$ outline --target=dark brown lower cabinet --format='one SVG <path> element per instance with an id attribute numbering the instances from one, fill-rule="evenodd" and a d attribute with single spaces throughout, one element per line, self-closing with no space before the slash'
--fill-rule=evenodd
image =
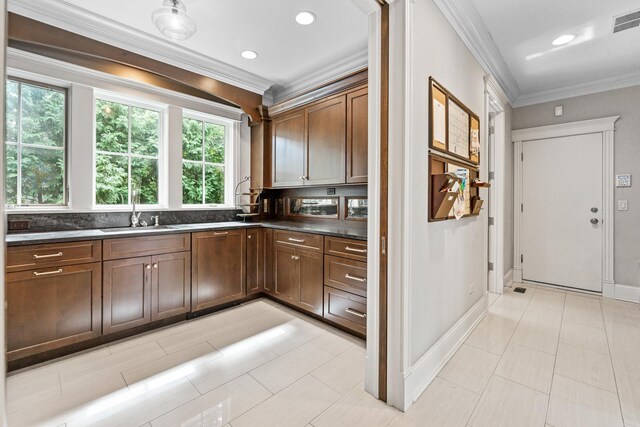
<path id="1" fill-rule="evenodd" d="M 151 260 L 152 264 L 151 313 L 151 321 L 156 321 L 187 313 L 191 310 L 191 252 L 180 252 L 153 256 Z"/>
<path id="2" fill-rule="evenodd" d="M 143 325 L 151 322 L 151 280 L 152 272 L 151 257 L 138 257 L 104 262 L 103 299 L 103 333 L 108 334 Z"/>
<path id="3" fill-rule="evenodd" d="M 6 274 L 7 328 L 7 357 L 10 361 L 98 337 L 101 333 L 101 262 L 79 265 L 59 266 Z"/>
<path id="4" fill-rule="evenodd" d="M 196 233 L 192 234 L 192 310 L 197 311 L 240 299 L 246 295 L 246 255 L 245 250 L 246 230 L 227 230 Z"/>
<path id="5" fill-rule="evenodd" d="M 367 300 L 363 297 L 326 286 L 324 288 L 324 316 L 325 318 L 354 331 L 364 336 L 366 332 Z"/>
<path id="6" fill-rule="evenodd" d="M 308 251 L 283 245 L 274 245 L 274 289 L 272 294 L 277 298 L 297 306 L 315 314 L 322 315 L 323 309 L 323 256 L 321 252 Z"/>
<path id="7" fill-rule="evenodd" d="M 109 261 L 104 261 L 103 306 L 103 333 L 108 334 L 144 325 L 156 321 L 188 313 L 191 307 L 191 252 L 178 252 L 151 256 Z"/>

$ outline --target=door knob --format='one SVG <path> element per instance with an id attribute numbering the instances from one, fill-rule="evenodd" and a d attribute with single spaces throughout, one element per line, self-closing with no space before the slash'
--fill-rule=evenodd
<path id="1" fill-rule="evenodd" d="M 595 225 L 599 223 L 599 220 L 597 218 L 593 218 L 590 220 L 591 224 Z"/>
<path id="2" fill-rule="evenodd" d="M 592 207 L 591 210 L 592 213 L 596 213 L 598 212 L 598 208 L 596 207 Z"/>

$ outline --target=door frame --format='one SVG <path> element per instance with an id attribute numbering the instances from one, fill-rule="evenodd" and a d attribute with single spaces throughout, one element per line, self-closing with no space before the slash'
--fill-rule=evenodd
<path id="1" fill-rule="evenodd" d="M 522 216 L 523 190 L 523 142 L 562 137 L 601 133 L 603 138 L 602 163 L 603 203 L 602 215 L 603 219 L 602 260 L 602 294 L 606 297 L 615 297 L 615 285 L 613 268 L 614 264 L 614 226 L 613 222 L 614 214 L 614 156 L 615 152 L 614 141 L 615 123 L 621 116 L 613 116 L 597 119 L 581 121 L 517 130 L 512 131 L 512 138 L 514 146 L 514 280 L 522 283 L 522 229 L 523 225 Z"/>
<path id="2" fill-rule="evenodd" d="M 488 273 L 488 292 L 502 294 L 509 283 L 505 283 L 504 274 L 504 231 L 506 227 L 505 209 L 506 187 L 506 167 L 505 148 L 507 143 L 506 136 L 506 107 L 509 103 L 508 99 L 493 76 L 488 74 L 485 78 L 485 123 L 490 124 L 490 114 L 494 112 L 494 143 L 493 150 L 489 150 L 490 159 L 489 164 L 494 166 L 492 171 L 489 167 L 489 174 L 493 173 L 493 179 L 488 179 L 492 184 L 489 190 L 489 201 L 494 222 L 493 226 L 488 226 L 487 246 L 492 238 L 496 245 L 488 251 L 488 262 L 494 261 L 493 274 Z M 483 136 L 485 141 L 490 141 L 490 132 L 489 125 L 486 125 Z"/>
<path id="3" fill-rule="evenodd" d="M 387 246 L 388 228 L 388 168 L 389 112 L 388 108 L 389 88 L 389 4 L 394 0 L 350 0 L 369 17 L 368 67 L 368 192 L 369 214 L 367 229 L 368 236 L 367 273 L 369 285 L 367 291 L 367 333 L 364 386 L 366 391 L 375 397 L 386 402 L 388 391 L 388 365 L 387 360 L 388 338 L 387 330 L 388 324 Z"/>

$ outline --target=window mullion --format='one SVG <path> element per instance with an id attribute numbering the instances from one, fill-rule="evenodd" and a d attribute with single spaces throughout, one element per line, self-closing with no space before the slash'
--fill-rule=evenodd
<path id="1" fill-rule="evenodd" d="M 132 178 L 131 155 L 131 105 L 127 105 L 128 111 L 128 151 L 127 155 L 128 159 L 128 196 L 129 204 L 133 204 L 134 200 L 132 193 Z"/>
<path id="2" fill-rule="evenodd" d="M 206 122 L 202 121 L 202 158 L 202 164 L 201 162 L 202 170 L 202 205 L 206 204 L 206 168 L 205 145 L 205 123 Z"/>
<path id="3" fill-rule="evenodd" d="M 18 81 L 18 99 L 17 106 L 18 110 L 17 121 L 17 176 L 16 201 L 16 205 L 21 207 L 22 203 L 22 83 Z"/>

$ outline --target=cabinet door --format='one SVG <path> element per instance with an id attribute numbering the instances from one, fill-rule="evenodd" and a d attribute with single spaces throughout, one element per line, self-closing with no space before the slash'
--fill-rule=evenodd
<path id="1" fill-rule="evenodd" d="M 346 142 L 346 96 L 341 96 L 313 105 L 305 110 L 307 133 L 307 158 L 308 166 L 305 184 L 313 185 L 326 184 L 345 184 Z"/>
<path id="2" fill-rule="evenodd" d="M 49 268 L 6 274 L 7 339 L 8 361 L 98 337 L 101 333 L 101 262 L 87 264 Z"/>
<path id="3" fill-rule="evenodd" d="M 272 123 L 272 143 L 273 157 L 272 162 L 273 174 L 272 187 L 302 186 L 304 182 L 302 178 L 306 175 L 305 122 L 304 110 L 301 110 L 283 117 L 274 119 Z"/>
<path id="4" fill-rule="evenodd" d="M 265 250 L 264 243 L 264 236 L 261 229 L 249 229 L 247 232 L 246 260 L 247 264 L 247 294 L 253 294 L 261 291 L 264 286 L 264 254 Z"/>
<path id="5" fill-rule="evenodd" d="M 104 272 L 103 285 L 103 330 L 105 334 L 117 332 L 150 323 L 151 319 L 151 257 L 140 257 L 120 260 L 108 261 L 103 263 Z"/>
<path id="6" fill-rule="evenodd" d="M 299 250 L 297 250 L 297 260 L 299 271 L 299 290 L 297 296 L 298 305 L 303 308 L 318 315 L 322 315 L 323 309 L 323 257 L 322 253 Z"/>
<path id="7" fill-rule="evenodd" d="M 347 94 L 347 171 L 346 183 L 366 183 L 368 178 L 368 89 L 364 88 Z"/>
<path id="8" fill-rule="evenodd" d="M 298 260 L 296 260 L 296 249 L 286 246 L 274 245 L 274 284 L 273 295 L 288 302 L 293 302 L 297 301 L 297 297 L 300 277 Z"/>
<path id="9" fill-rule="evenodd" d="M 245 230 L 229 230 L 210 232 L 194 233 L 192 239 L 193 243 L 192 252 L 192 310 L 197 311 L 240 299 L 246 295 L 246 263 L 245 244 L 246 234 Z"/>
<path id="10" fill-rule="evenodd" d="M 274 234 L 273 229 L 261 229 L 264 235 L 265 249 L 265 264 L 264 287 L 264 291 L 273 295 L 275 277 L 274 279 Z"/>
<path id="11" fill-rule="evenodd" d="M 151 321 L 161 320 L 189 312 L 191 308 L 191 252 L 181 252 L 179 253 L 165 254 L 152 257 L 152 284 L 151 295 L 152 299 L 151 312 Z"/>

